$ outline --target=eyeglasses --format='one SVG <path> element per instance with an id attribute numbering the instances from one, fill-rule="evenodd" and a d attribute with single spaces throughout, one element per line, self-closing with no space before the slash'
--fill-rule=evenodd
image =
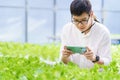
<path id="1" fill-rule="evenodd" d="M 72 18 L 71 20 L 73 24 L 78 25 L 80 22 L 82 25 L 86 25 L 88 23 L 90 16 L 89 16 L 87 20 L 80 20 L 82 21 L 75 20 Z"/>

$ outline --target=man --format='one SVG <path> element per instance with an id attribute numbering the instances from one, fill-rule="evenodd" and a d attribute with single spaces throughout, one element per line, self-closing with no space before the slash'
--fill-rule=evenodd
<path id="1" fill-rule="evenodd" d="M 89 68 L 93 67 L 95 63 L 99 64 L 103 64 L 106 65 L 110 63 L 111 59 L 110 44 L 111 46 L 110 33 L 106 27 L 98 22 L 94 19 L 94 15 L 93 13 L 91 4 L 89 0 L 73 0 L 73 1 L 70 6 L 71 16 L 71 21 L 73 22 L 66 24 L 63 28 L 63 30 L 61 38 L 62 42 L 61 49 L 61 59 L 66 65 L 68 62 L 72 62 L 76 64 L 81 68 Z M 66 46 L 86 46 L 87 50 L 84 54 L 77 54 L 79 53 L 73 54 L 73 52 L 67 49 Z"/>

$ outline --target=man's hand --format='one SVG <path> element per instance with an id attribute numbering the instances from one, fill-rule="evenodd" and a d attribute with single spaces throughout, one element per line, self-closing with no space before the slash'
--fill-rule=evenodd
<path id="1" fill-rule="evenodd" d="M 66 64 L 70 61 L 69 57 L 72 53 L 72 51 L 68 50 L 67 50 L 66 46 L 64 46 L 64 50 L 62 52 L 62 61 Z"/>
<path id="2" fill-rule="evenodd" d="M 87 51 L 83 54 L 86 58 L 92 61 L 95 61 L 95 59 L 96 61 L 95 56 L 91 50 L 91 48 L 90 50 L 87 46 Z"/>

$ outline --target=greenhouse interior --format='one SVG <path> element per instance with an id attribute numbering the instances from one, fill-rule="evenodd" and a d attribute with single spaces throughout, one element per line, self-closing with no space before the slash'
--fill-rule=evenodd
<path id="1" fill-rule="evenodd" d="M 120 11 L 119 0 L 0 0 L 0 80 L 120 80 L 120 19 Z M 71 23 L 71 17 L 70 6 L 73 1 L 90 1 L 91 5 L 92 5 L 92 9 L 96 17 L 100 24 L 102 24 L 106 26 L 110 33 L 110 37 L 111 45 L 110 44 L 111 62 L 107 65 L 100 65 L 96 63 L 94 63 L 94 67 L 89 69 L 80 68 L 79 66 L 72 62 L 70 62 L 66 64 L 62 61 L 60 60 L 61 54 L 61 46 L 62 42 L 61 37 L 63 28 L 66 24 Z M 103 55 L 104 53 L 106 51 L 103 51 Z M 92 45 L 95 46 L 97 45 Z M 102 47 L 97 47 L 100 48 Z M 96 59 L 97 61 L 97 56 Z"/>

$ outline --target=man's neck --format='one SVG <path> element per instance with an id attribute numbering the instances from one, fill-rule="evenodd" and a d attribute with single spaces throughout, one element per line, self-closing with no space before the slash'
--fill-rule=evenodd
<path id="1" fill-rule="evenodd" d="M 92 21 L 92 22 L 89 28 L 82 32 L 83 33 L 86 35 L 90 30 L 95 23 L 95 21 Z"/>

